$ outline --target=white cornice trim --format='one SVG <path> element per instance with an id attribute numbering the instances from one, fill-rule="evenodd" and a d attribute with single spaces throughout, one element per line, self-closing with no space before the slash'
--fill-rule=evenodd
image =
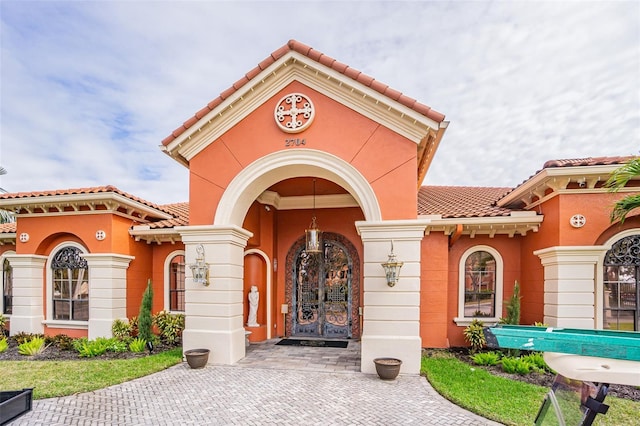
<path id="1" fill-rule="evenodd" d="M 269 191 L 265 191 L 258 197 L 257 201 L 263 204 L 272 206 L 279 210 L 313 209 L 314 205 L 314 195 L 281 197 L 277 192 Z M 329 195 L 319 195 L 315 196 L 315 209 L 337 208 L 360 207 L 351 194 L 331 194 Z"/>
<path id="2" fill-rule="evenodd" d="M 619 168 L 619 164 L 612 165 L 577 166 L 565 167 L 555 167 L 544 169 L 523 183 L 497 202 L 498 206 L 502 207 L 519 202 L 524 202 L 528 210 L 545 201 L 561 193 L 583 193 L 587 191 L 591 193 L 608 192 L 606 188 L 596 188 L 597 183 L 606 181 L 612 172 Z M 622 192 L 637 192 L 639 188 L 623 188 Z M 581 188 L 566 189 L 572 183 L 577 183 Z M 532 202 L 533 198 L 537 198 L 537 202 Z M 550 188 L 551 192 L 547 193 Z"/>
<path id="3" fill-rule="evenodd" d="M 169 219 L 173 216 L 155 208 L 113 192 L 104 193 L 53 195 L 45 195 L 33 197 L 0 200 L 0 208 L 11 210 L 26 210 L 28 214 L 17 214 L 16 217 L 39 215 L 69 214 L 118 213 L 126 217 L 130 217 L 136 220 L 143 220 L 148 217 L 163 219 Z M 105 210 L 95 210 L 98 205 L 106 206 Z M 42 213 L 33 213 L 37 209 L 46 210 Z M 120 208 L 126 209 L 126 213 L 116 211 Z M 89 207 L 89 210 L 80 210 L 80 207 Z M 73 211 L 64 211 L 70 206 Z M 57 212 L 49 212 L 53 207 Z"/>
<path id="4" fill-rule="evenodd" d="M 182 242 L 182 235 L 174 228 L 168 228 L 150 229 L 148 225 L 133 226 L 129 231 L 129 234 L 133 237 L 136 242 L 143 240 L 150 244 L 155 243 L 159 245 L 163 243 L 169 243 L 174 244 Z"/>
<path id="5" fill-rule="evenodd" d="M 439 218 L 438 215 L 422 215 L 418 218 L 431 219 L 424 234 L 428 235 L 431 232 L 443 232 L 447 235 L 453 235 L 460 225 L 462 229 L 461 235 L 467 235 L 473 238 L 477 235 L 489 235 L 491 239 L 496 235 L 507 235 L 510 237 L 517 235 L 525 236 L 528 232 L 538 232 L 540 226 L 544 219 L 544 215 L 538 215 L 533 212 L 513 212 L 511 216 L 483 217 L 455 218 Z"/>
<path id="6" fill-rule="evenodd" d="M 218 138 L 289 83 L 296 80 L 336 100 L 391 129 L 418 144 L 428 133 L 430 129 L 439 130 L 443 125 L 358 82 L 295 51 L 291 51 L 269 66 L 244 86 L 237 90 L 215 108 L 162 149 L 170 155 L 180 161 L 180 156 L 189 161 L 210 143 Z"/>
<path id="7" fill-rule="evenodd" d="M 0 233 L 0 246 L 7 244 L 11 245 L 15 245 L 16 241 L 17 233 Z"/>

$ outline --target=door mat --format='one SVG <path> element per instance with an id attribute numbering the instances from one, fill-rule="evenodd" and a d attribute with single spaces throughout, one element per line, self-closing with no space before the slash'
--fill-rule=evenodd
<path id="1" fill-rule="evenodd" d="M 283 339 L 276 343 L 276 345 L 293 346 L 323 347 L 338 348 L 347 348 L 349 341 L 327 340 L 305 339 Z"/>

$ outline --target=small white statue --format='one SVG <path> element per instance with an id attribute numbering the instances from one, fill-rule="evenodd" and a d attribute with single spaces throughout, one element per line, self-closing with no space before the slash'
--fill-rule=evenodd
<path id="1" fill-rule="evenodd" d="M 249 310 L 247 326 L 252 327 L 258 327 L 259 325 L 257 322 L 257 314 L 259 298 L 259 294 L 257 286 L 253 285 L 248 295 L 249 305 Z"/>

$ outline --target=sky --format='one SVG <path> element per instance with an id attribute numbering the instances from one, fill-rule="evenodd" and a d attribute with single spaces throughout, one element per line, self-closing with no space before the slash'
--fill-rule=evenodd
<path id="1" fill-rule="evenodd" d="M 188 170 L 164 154 L 158 147 L 166 136 L 273 52 L 293 38 L 359 70 L 446 115 L 450 123 L 424 183 L 430 185 L 515 187 L 542 168 L 546 160 L 640 154 L 640 1 L 344 1 L 340 2 L 278 1 L 0 1 L 0 164 L 8 173 L 0 178 L 0 187 L 10 192 L 35 191 L 109 185 L 158 204 L 188 201 Z"/>

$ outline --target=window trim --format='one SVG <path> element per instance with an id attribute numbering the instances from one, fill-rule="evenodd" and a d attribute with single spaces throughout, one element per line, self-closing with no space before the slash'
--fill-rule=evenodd
<path id="1" fill-rule="evenodd" d="M 80 250 L 81 254 L 89 254 L 86 248 L 80 244 L 72 241 L 65 241 L 54 247 L 49 253 L 46 263 L 46 282 L 45 319 L 42 324 L 50 326 L 78 329 L 88 329 L 88 325 L 91 318 L 91 279 L 90 268 L 88 268 L 89 288 L 89 320 L 86 321 L 72 320 L 65 320 L 53 319 L 53 273 L 51 267 L 52 261 L 57 252 L 66 247 L 74 247 Z"/>
<path id="2" fill-rule="evenodd" d="M 12 314 L 8 314 L 4 313 L 5 308 L 4 303 L 4 270 L 3 268 L 2 279 L 2 285 L 0 289 L 1 293 L 2 293 L 2 297 L 0 297 L 0 314 L 4 316 L 6 319 L 10 319 Z M 7 256 L 16 254 L 14 250 L 10 250 L 3 252 L 0 256 L 0 264 L 4 266 L 4 262 Z M 10 263 L 10 265 L 13 270 L 13 267 Z M 13 281 L 12 286 L 13 288 Z M 13 307 L 13 302 L 12 305 Z"/>
<path id="3" fill-rule="evenodd" d="M 594 312 L 596 329 L 604 329 L 604 260 L 608 251 L 612 248 L 615 243 L 627 237 L 636 235 L 640 235 L 640 228 L 630 228 L 617 233 L 607 240 L 601 247 L 605 247 L 599 257 L 597 265 L 595 281 L 595 301 Z"/>
<path id="4" fill-rule="evenodd" d="M 464 252 L 460 258 L 459 263 L 458 290 L 458 316 L 453 319 L 456 325 L 465 327 L 471 324 L 474 319 L 479 319 L 486 325 L 493 325 L 497 323 L 501 317 L 502 313 L 503 297 L 503 291 L 504 263 L 499 251 L 490 246 L 484 245 L 477 245 L 471 247 Z M 494 257 L 496 263 L 495 302 L 495 308 L 494 313 L 498 316 L 490 317 L 464 317 L 465 289 L 465 269 L 467 259 L 473 252 L 486 251 Z"/>
<path id="5" fill-rule="evenodd" d="M 186 254 L 185 250 L 174 250 L 166 256 L 163 269 L 164 273 L 164 310 L 171 313 L 184 314 L 186 310 L 186 299 L 185 302 L 185 311 L 174 311 L 170 310 L 170 279 L 171 269 L 170 271 L 171 262 L 175 256 L 184 256 L 185 260 L 185 270 L 186 268 Z M 186 296 L 186 270 L 185 272 L 185 298 Z"/>

